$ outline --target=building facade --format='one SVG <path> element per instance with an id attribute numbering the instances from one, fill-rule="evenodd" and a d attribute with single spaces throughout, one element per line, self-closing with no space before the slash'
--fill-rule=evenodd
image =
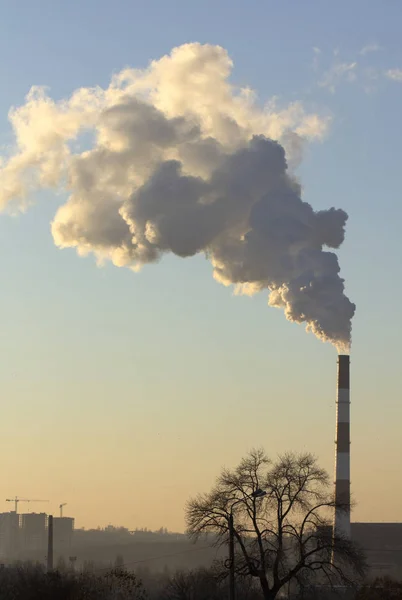
<path id="1" fill-rule="evenodd" d="M 54 517 L 53 522 L 53 526 L 54 548 L 55 552 L 60 552 L 61 554 L 65 551 L 71 548 L 73 538 L 74 524 L 74 519 L 69 517 Z"/>
<path id="2" fill-rule="evenodd" d="M 47 544 L 47 525 L 48 519 L 46 513 L 29 513 L 20 515 L 20 526 L 21 550 L 28 552 L 42 550 L 46 550 Z"/>
<path id="3" fill-rule="evenodd" d="M 6 513 L 0 513 L 0 561 L 12 560 L 18 558 L 20 546 L 20 522 L 19 515 L 15 512 L 10 512 Z"/>

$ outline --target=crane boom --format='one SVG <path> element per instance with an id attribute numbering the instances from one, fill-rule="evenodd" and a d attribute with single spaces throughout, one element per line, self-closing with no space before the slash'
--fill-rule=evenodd
<path id="1" fill-rule="evenodd" d="M 15 496 L 15 498 L 10 499 L 6 499 L 6 502 L 14 502 L 15 510 L 16 514 L 18 511 L 18 506 L 19 502 L 29 502 L 27 503 L 34 502 L 48 502 L 48 500 L 36 499 L 26 499 Z"/>

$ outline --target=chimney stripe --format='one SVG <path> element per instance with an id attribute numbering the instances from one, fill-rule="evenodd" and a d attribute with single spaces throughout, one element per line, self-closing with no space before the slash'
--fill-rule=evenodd
<path id="1" fill-rule="evenodd" d="M 349 423 L 350 419 L 350 408 L 349 401 L 341 400 L 338 399 L 337 408 L 337 423 Z M 347 395 L 349 399 L 349 390 L 340 390 L 341 392 L 347 392 Z M 343 397 L 346 394 L 342 393 Z"/>
<path id="2" fill-rule="evenodd" d="M 337 456 L 336 480 L 337 481 L 343 480 L 350 481 L 350 457 L 349 453 L 339 452 L 338 451 Z"/>
<path id="3" fill-rule="evenodd" d="M 349 367 L 350 357 L 347 355 L 338 355 L 338 389 L 349 389 L 350 385 L 350 378 Z"/>

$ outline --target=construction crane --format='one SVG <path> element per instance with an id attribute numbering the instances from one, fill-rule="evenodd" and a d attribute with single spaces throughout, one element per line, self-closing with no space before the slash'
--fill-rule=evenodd
<path id="1" fill-rule="evenodd" d="M 63 503 L 59 505 L 60 513 L 60 518 L 64 517 L 63 516 L 63 507 L 67 505 L 67 503 Z"/>
<path id="2" fill-rule="evenodd" d="M 27 503 L 34 502 L 48 502 L 48 500 L 30 499 L 26 499 L 20 498 L 16 496 L 15 498 L 11 499 L 6 499 L 6 502 L 14 502 L 15 510 L 16 514 L 18 511 L 18 506 L 19 502 L 29 502 Z"/>

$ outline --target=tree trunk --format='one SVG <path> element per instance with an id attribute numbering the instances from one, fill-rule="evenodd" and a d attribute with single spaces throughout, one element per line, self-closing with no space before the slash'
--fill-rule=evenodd
<path id="1" fill-rule="evenodd" d="M 274 600 L 277 594 L 278 590 L 270 589 L 269 586 L 268 581 L 265 574 L 259 576 L 262 591 L 264 598 L 264 600 Z"/>

